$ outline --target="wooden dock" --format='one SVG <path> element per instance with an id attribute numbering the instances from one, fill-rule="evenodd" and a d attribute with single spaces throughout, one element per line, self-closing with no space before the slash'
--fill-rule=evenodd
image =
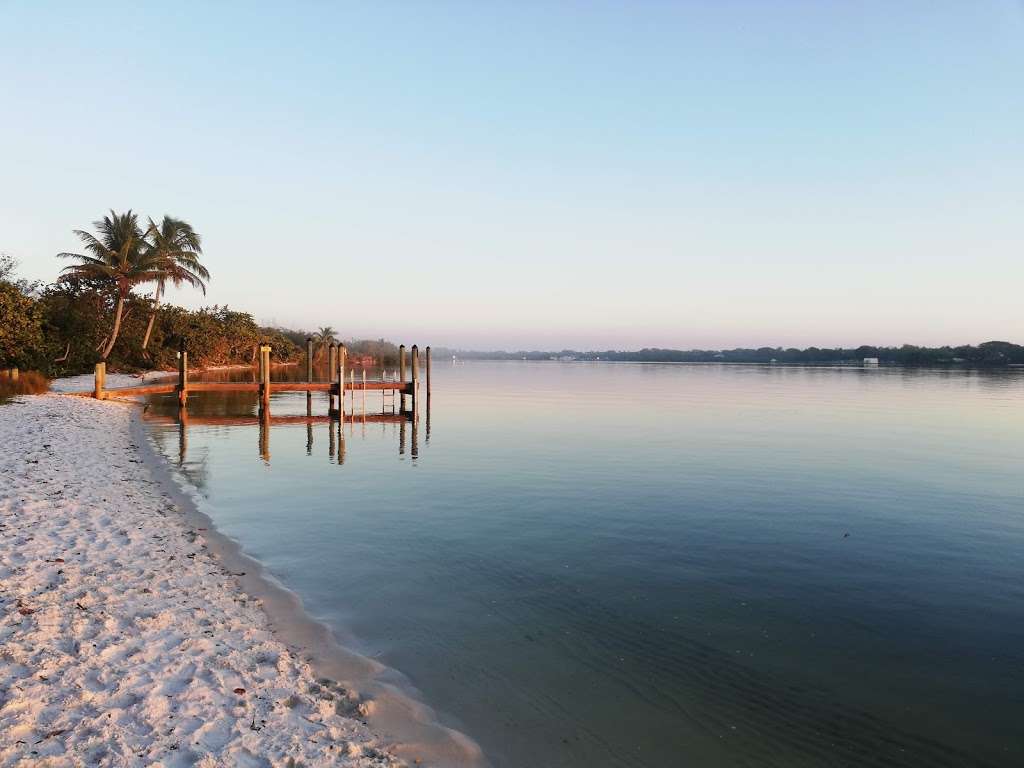
<path id="1" fill-rule="evenodd" d="M 182 389 L 176 381 L 117 388 L 102 388 L 97 399 L 106 399 L 155 394 L 179 393 Z M 263 392 L 263 385 L 259 382 L 212 382 L 190 381 L 186 388 L 187 393 L 204 392 Z M 329 392 L 335 397 L 338 393 L 338 382 L 269 382 L 269 392 L 305 391 L 312 392 Z M 345 391 L 376 390 L 400 390 L 408 395 L 412 394 L 412 382 L 401 383 L 392 381 L 356 381 L 345 383 Z M 71 393 L 83 396 L 97 397 L 96 393 Z"/>
<path id="2" fill-rule="evenodd" d="M 96 364 L 94 389 L 91 396 L 97 399 L 128 398 L 157 394 L 177 394 L 180 409 L 186 409 L 189 394 L 203 392 L 253 392 L 258 393 L 260 418 L 270 418 L 270 397 L 275 392 L 307 392 L 307 409 L 310 409 L 312 392 L 325 392 L 329 394 L 328 414 L 325 418 L 345 418 L 344 409 L 345 393 L 352 392 L 381 391 L 392 395 L 400 415 L 407 412 L 407 397 L 410 405 L 408 412 L 417 413 L 420 390 L 419 377 L 419 350 L 415 344 L 411 349 L 411 375 L 407 380 L 407 360 L 405 344 L 399 347 L 398 380 L 367 381 L 364 370 L 361 381 L 356 379 L 354 370 L 347 370 L 347 350 L 344 344 L 329 346 L 329 361 L 330 381 L 313 381 L 313 343 L 310 338 L 307 342 L 307 368 L 305 381 L 270 381 L 272 347 L 264 344 L 259 347 L 257 380 L 252 382 L 209 382 L 189 380 L 188 353 L 183 344 L 178 353 L 179 367 L 177 381 L 113 388 L 106 388 L 106 365 L 102 362 Z M 430 346 L 425 349 L 426 361 L 426 382 L 428 399 L 430 394 Z M 80 396 L 87 396 L 91 393 L 74 393 Z"/>

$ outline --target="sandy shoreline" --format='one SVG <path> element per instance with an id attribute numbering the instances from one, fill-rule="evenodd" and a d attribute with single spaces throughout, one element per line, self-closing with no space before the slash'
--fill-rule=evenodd
<path id="1" fill-rule="evenodd" d="M 241 575 L 209 545 L 214 532 L 195 527 L 140 454 L 142 433 L 133 427 L 133 405 L 47 395 L 21 398 L 0 409 L 0 645 L 0 766 L 43 765 L 284 766 L 291 760 L 304 765 L 388 766 L 401 764 L 386 743 L 363 723 L 368 705 L 341 684 L 319 677 L 297 647 L 285 643 L 273 630 L 260 599 L 249 597 Z"/>

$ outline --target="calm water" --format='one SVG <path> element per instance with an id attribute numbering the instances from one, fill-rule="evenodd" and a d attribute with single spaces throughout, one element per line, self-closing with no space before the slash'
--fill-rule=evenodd
<path id="1" fill-rule="evenodd" d="M 224 427 L 193 424 L 186 429 L 183 470 L 202 490 L 216 524 L 302 597 L 308 609 L 362 649 L 405 673 L 428 700 L 479 742 L 495 766 L 899 766 L 1024 765 L 1024 372 L 540 363 L 435 364 L 429 430 L 421 413 L 413 459 L 412 427 L 393 424 L 346 425 L 343 464 L 337 463 L 337 436 L 328 424 Z M 192 416 L 252 414 L 256 396 L 191 396 Z M 182 442 L 177 425 L 152 425 L 164 452 L 177 463 Z M 274 414 L 305 413 L 305 394 L 280 394 L 271 403 Z M 380 411 L 380 394 L 368 394 L 368 410 Z M 313 413 L 326 413 L 325 395 L 316 395 Z M 150 410 L 173 413 L 166 400 Z"/>

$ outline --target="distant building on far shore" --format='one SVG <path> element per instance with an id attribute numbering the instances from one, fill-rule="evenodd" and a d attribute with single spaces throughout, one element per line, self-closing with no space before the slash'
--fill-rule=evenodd
<path id="1" fill-rule="evenodd" d="M 863 365 L 866 367 L 875 367 L 879 366 L 879 358 L 875 357 L 865 357 L 863 360 Z"/>

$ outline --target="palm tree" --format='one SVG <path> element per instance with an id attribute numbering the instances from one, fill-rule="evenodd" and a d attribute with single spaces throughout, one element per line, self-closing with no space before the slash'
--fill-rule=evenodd
<path id="1" fill-rule="evenodd" d="M 147 348 L 161 297 L 165 291 L 167 280 L 177 287 L 186 284 L 199 288 L 205 296 L 206 281 L 210 278 L 208 270 L 200 263 L 199 258 L 202 253 L 201 238 L 188 223 L 165 215 L 159 226 L 150 218 L 146 236 L 145 255 L 158 263 L 158 267 L 163 274 L 157 279 L 153 306 L 142 344 L 143 352 Z"/>
<path id="2" fill-rule="evenodd" d="M 62 272 L 83 278 L 105 280 L 117 288 L 117 298 L 112 331 L 101 353 L 101 360 L 105 361 L 116 343 L 122 319 L 125 301 L 134 286 L 158 280 L 163 273 L 158 262 L 150 253 L 136 215 L 130 210 L 123 214 L 118 214 L 111 210 L 109 215 L 93 223 L 99 236 L 80 230 L 74 230 L 74 234 L 84 243 L 85 254 L 69 253 L 59 253 L 58 258 L 74 259 L 81 263 L 66 267 Z"/>
<path id="3" fill-rule="evenodd" d="M 321 327 L 313 337 L 318 346 L 318 349 L 321 351 L 331 344 L 335 343 L 335 330 L 329 326 Z"/>

